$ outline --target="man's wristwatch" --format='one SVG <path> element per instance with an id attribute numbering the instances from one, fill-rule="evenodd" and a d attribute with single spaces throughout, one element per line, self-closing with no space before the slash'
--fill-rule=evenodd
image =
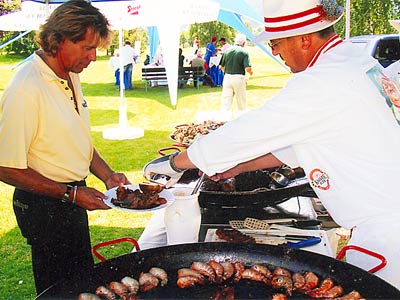
<path id="1" fill-rule="evenodd" d="M 67 203 L 71 202 L 70 200 L 70 196 L 73 186 L 69 185 L 67 185 L 67 188 L 65 193 L 62 199 L 61 200 L 62 202 Z"/>

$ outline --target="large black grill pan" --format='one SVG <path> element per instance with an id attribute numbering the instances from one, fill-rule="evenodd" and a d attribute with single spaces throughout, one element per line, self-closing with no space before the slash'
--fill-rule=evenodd
<path id="1" fill-rule="evenodd" d="M 144 250 L 117 257 L 98 264 L 93 269 L 78 275 L 71 280 L 60 282 L 39 295 L 37 299 L 77 299 L 78 294 L 84 292 L 94 292 L 98 286 L 107 284 L 112 281 L 119 281 L 125 276 L 131 276 L 137 279 L 141 272 L 146 272 L 152 267 L 159 267 L 165 269 L 169 276 L 169 281 L 166 286 L 157 288 L 148 292 L 139 294 L 140 299 L 208 299 L 217 288 L 214 284 L 185 289 L 178 288 L 176 284 L 177 276 L 177 270 L 184 267 L 190 267 L 191 263 L 195 261 L 206 262 L 210 260 L 225 261 L 239 261 L 248 266 L 255 264 L 263 264 L 272 269 L 278 266 L 285 268 L 293 272 L 300 272 L 311 271 L 318 275 L 321 280 L 329 277 L 344 288 L 344 292 L 347 293 L 355 289 L 366 299 L 400 299 L 400 291 L 376 276 L 354 266 L 327 256 L 296 249 L 289 249 L 285 247 L 260 244 L 243 244 L 210 242 L 177 245 Z M 257 283 L 247 283 L 243 280 L 239 283 L 234 285 L 235 293 L 235 299 L 269 299 L 278 291 Z M 304 295 L 296 294 L 290 299 L 308 299 Z"/>
<path id="2" fill-rule="evenodd" d="M 200 190 L 199 201 L 200 207 L 205 208 L 233 207 L 256 208 L 260 208 L 277 205 L 297 196 L 312 197 L 316 197 L 316 195 L 309 184 L 310 183 L 304 183 L 302 184 L 273 189 L 267 188 L 260 188 L 250 191 L 225 192 L 221 191 L 209 191 L 202 189 Z"/>
<path id="3" fill-rule="evenodd" d="M 276 169 L 270 170 L 263 170 L 241 173 L 235 177 L 235 191 L 224 191 L 211 189 L 210 181 L 205 181 L 200 189 L 199 202 L 200 207 L 205 208 L 239 207 L 256 209 L 271 206 L 275 206 L 292 198 L 297 196 L 312 197 L 317 197 L 315 193 L 308 182 L 304 177 L 304 173 L 295 179 L 290 181 L 289 185 L 284 187 L 278 186 L 272 183 L 271 184 L 270 173 Z M 179 182 L 185 184 L 191 183 L 199 179 L 198 169 L 194 170 L 187 170 Z"/>

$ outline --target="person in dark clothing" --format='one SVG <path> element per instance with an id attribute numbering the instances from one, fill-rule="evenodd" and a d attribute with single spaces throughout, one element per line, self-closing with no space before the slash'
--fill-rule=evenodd
<path id="1" fill-rule="evenodd" d="M 143 64 L 145 65 L 149 65 L 150 63 L 150 57 L 147 53 L 146 55 L 146 58 Z"/>
<path id="2" fill-rule="evenodd" d="M 184 57 L 182 48 L 179 48 L 179 53 L 178 64 L 179 70 L 178 68 L 179 75 L 183 75 L 184 73 L 184 69 L 183 71 L 185 57 Z M 178 79 L 178 87 L 181 88 L 184 86 L 184 81 L 186 81 L 182 79 Z"/>
<path id="3" fill-rule="evenodd" d="M 203 76 L 200 78 L 204 85 L 208 85 L 212 87 L 215 87 L 215 84 L 211 77 L 205 71 L 207 70 L 208 66 L 206 62 L 202 57 L 202 54 L 200 50 L 197 53 L 196 57 L 191 60 L 190 64 L 193 68 L 194 67 L 202 68 L 203 72 Z M 197 87 L 198 81 L 196 78 L 194 81 L 194 86 Z"/>

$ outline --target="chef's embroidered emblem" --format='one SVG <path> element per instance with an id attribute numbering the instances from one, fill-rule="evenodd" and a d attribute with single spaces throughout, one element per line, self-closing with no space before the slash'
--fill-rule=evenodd
<path id="1" fill-rule="evenodd" d="M 328 174 L 319 169 L 315 169 L 311 171 L 309 175 L 311 185 L 315 188 L 317 188 L 323 190 L 329 190 L 330 187 L 329 178 Z"/>

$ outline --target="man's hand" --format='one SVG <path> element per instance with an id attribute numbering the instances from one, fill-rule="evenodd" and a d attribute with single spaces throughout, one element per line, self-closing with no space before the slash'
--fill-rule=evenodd
<path id="1" fill-rule="evenodd" d="M 91 211 L 93 210 L 102 209 L 104 210 L 109 209 L 111 208 L 102 201 L 107 197 L 101 192 L 96 190 L 95 188 L 81 186 L 77 188 L 77 189 L 75 197 L 76 205 Z"/>
<path id="2" fill-rule="evenodd" d="M 131 183 L 123 173 L 115 172 L 110 176 L 110 177 L 106 179 L 105 184 L 108 190 L 114 187 L 119 186 L 130 184 L 132 184 Z"/>

